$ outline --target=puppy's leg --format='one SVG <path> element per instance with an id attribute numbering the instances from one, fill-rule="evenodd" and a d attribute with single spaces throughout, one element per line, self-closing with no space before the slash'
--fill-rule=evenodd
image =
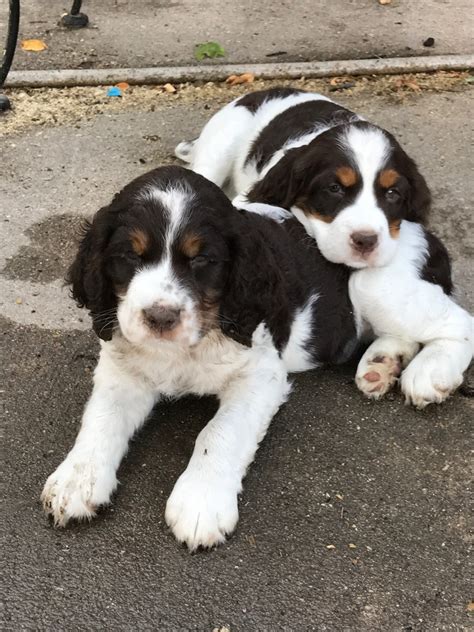
<path id="1" fill-rule="evenodd" d="M 193 454 L 186 470 L 179 478 L 167 503 L 166 520 L 178 540 L 187 544 L 190 550 L 200 547 L 211 547 L 224 541 L 226 536 L 234 530 L 238 519 L 237 496 L 242 487 L 241 483 L 272 418 L 289 393 L 286 371 L 269 335 L 260 326 L 252 347 L 249 351 L 249 362 L 245 369 L 231 380 L 220 395 L 221 404 L 218 412 L 198 436 Z"/>
<path id="2" fill-rule="evenodd" d="M 190 142 L 180 143 L 175 150 L 176 155 L 190 164 L 192 170 L 202 175 L 221 187 L 231 176 L 236 158 L 242 146 L 246 141 L 254 122 L 254 118 L 251 112 L 246 108 L 230 103 L 215 114 L 204 127 L 198 139 Z"/>
<path id="3" fill-rule="evenodd" d="M 366 351 L 360 361 L 357 370 L 355 380 L 358 387 L 368 398 L 379 399 L 391 389 L 401 375 L 402 369 L 406 367 L 419 350 L 419 343 L 390 336 L 382 336 L 374 341 Z"/>
<path id="4" fill-rule="evenodd" d="M 440 286 L 415 277 L 392 276 L 389 265 L 384 268 L 353 273 L 350 281 L 351 295 L 356 313 L 369 323 L 376 334 L 396 338 L 423 345 L 422 351 L 410 362 L 401 375 L 400 384 L 407 402 L 421 408 L 431 403 L 440 403 L 449 397 L 463 381 L 463 372 L 467 369 L 472 358 L 474 337 L 472 317 L 443 292 Z"/>
<path id="5" fill-rule="evenodd" d="M 65 459 L 47 480 L 41 497 L 46 512 L 52 516 L 56 525 L 65 526 L 70 519 L 91 518 L 99 506 L 108 503 L 117 485 L 116 472 L 121 460 L 127 449 L 129 439 L 141 425 L 151 410 L 155 401 L 155 396 L 144 384 L 119 370 L 105 354 L 103 349 L 94 377 L 94 389 L 84 412 L 81 428 L 74 446 Z"/>

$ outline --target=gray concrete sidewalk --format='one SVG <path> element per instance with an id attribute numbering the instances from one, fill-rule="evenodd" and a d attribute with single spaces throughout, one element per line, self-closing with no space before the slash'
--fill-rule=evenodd
<path id="1" fill-rule="evenodd" d="M 219 102 L 201 90 L 190 103 L 157 99 L 155 111 L 131 110 L 93 116 L 93 92 L 90 101 L 76 99 L 92 118 L 53 126 L 30 127 L 2 138 L 0 304 L 2 328 L 1 366 L 5 424 L 4 570 L 6 605 L 2 627 L 6 630 L 210 630 L 226 624 L 232 632 L 292 630 L 409 631 L 461 630 L 468 628 L 469 466 L 468 443 L 473 401 L 458 394 L 444 405 L 420 412 L 406 407 L 396 392 L 378 404 L 364 400 L 352 382 L 353 368 L 316 371 L 296 377 L 292 398 L 277 415 L 249 473 L 240 505 L 241 520 L 233 538 L 219 549 L 192 556 L 178 545 L 165 527 L 163 516 L 166 499 L 192 451 L 194 437 L 216 409 L 212 399 L 187 399 L 157 407 L 150 422 L 133 443 L 119 473 L 121 485 L 113 505 L 90 523 L 55 531 L 42 513 L 38 499 L 45 478 L 59 464 L 74 440 L 90 384 L 98 347 L 85 314 L 74 308 L 60 282 L 74 251 L 73 234 L 81 217 L 97 210 L 125 181 L 161 162 L 168 162 L 176 140 L 194 135 Z M 461 302 L 473 309 L 472 155 L 469 151 L 470 90 L 456 92 L 420 92 L 400 103 L 374 92 L 340 99 L 348 106 L 393 130 L 421 166 L 434 193 L 433 229 L 444 238 L 452 253 Z M 48 98 L 32 91 L 30 100 Z"/>
<path id="2" fill-rule="evenodd" d="M 175 66 L 195 63 L 194 48 L 196 44 L 210 40 L 219 42 L 226 50 L 226 57 L 215 62 L 240 63 L 256 63 L 268 61 L 312 61 L 383 57 L 406 57 L 414 55 L 435 55 L 474 52 L 474 18 L 471 0 L 393 0 L 389 5 L 381 5 L 378 0 L 284 0 L 280 2 L 244 0 L 239 2 L 189 0 L 152 2 L 148 0 L 105 0 L 83 3 L 83 10 L 90 18 L 91 28 L 69 31 L 58 27 L 57 23 L 65 8 L 69 9 L 73 0 L 40 2 L 36 0 L 22 0 L 21 38 L 41 38 L 48 44 L 48 50 L 40 53 L 28 53 L 19 49 L 12 69 L 32 69 Z M 422 44 L 429 36 L 435 39 L 435 47 L 427 48 Z M 6 13 L 6 8 L 0 12 L 0 24 Z"/>

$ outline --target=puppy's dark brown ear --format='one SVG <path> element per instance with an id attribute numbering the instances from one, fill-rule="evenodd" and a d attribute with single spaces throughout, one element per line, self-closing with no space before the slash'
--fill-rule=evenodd
<path id="1" fill-rule="evenodd" d="M 409 183 L 410 189 L 407 201 L 407 207 L 405 212 L 407 220 L 423 224 L 427 223 L 431 205 L 431 193 L 424 178 L 419 171 L 415 161 L 408 156 L 404 151 L 403 153 L 403 173 L 407 178 Z"/>
<path id="2" fill-rule="evenodd" d="M 303 186 L 305 180 L 306 172 L 301 160 L 303 152 L 301 148 L 296 148 L 288 151 L 279 161 L 263 178 L 255 184 L 247 195 L 247 199 L 251 202 L 259 202 L 273 205 L 288 209 L 295 203 Z"/>
<path id="3" fill-rule="evenodd" d="M 259 235 L 259 228 L 253 224 L 247 226 L 248 219 L 243 218 L 238 231 L 234 233 L 230 239 L 231 266 L 225 291 L 220 304 L 220 326 L 224 333 L 238 342 L 251 347 L 253 333 L 260 323 L 265 321 L 272 335 L 275 344 L 279 350 L 289 338 L 289 305 L 288 298 L 284 290 L 281 270 L 270 248 L 265 241 L 265 235 Z M 257 221 L 266 221 L 259 217 Z"/>
<path id="4" fill-rule="evenodd" d="M 109 207 L 104 207 L 98 211 L 92 222 L 86 222 L 83 229 L 83 234 L 76 257 L 69 270 L 65 281 L 71 285 L 71 294 L 79 307 L 86 307 L 89 311 L 93 320 L 93 330 L 103 341 L 112 339 L 113 328 L 116 323 L 116 314 L 117 300 L 111 283 L 106 276 L 104 253 L 113 231 L 113 227 L 110 220 Z"/>

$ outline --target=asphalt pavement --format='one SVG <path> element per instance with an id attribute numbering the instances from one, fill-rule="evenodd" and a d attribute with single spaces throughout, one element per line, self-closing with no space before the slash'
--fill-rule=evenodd
<path id="1" fill-rule="evenodd" d="M 1 222 L 0 301 L 4 443 L 3 575 L 5 600 L 3 630 L 211 630 L 225 626 L 232 632 L 261 630 L 376 631 L 464 630 L 469 628 L 469 492 L 472 470 L 468 452 L 474 400 L 459 393 L 444 404 L 417 411 L 404 405 L 398 392 L 377 403 L 366 401 L 353 384 L 354 367 L 323 369 L 296 376 L 290 400 L 276 416 L 245 481 L 238 527 L 231 539 L 218 549 L 191 555 L 175 542 L 164 522 L 165 501 L 192 452 L 194 439 L 216 408 L 215 400 L 189 398 L 157 407 L 143 431 L 135 438 L 119 472 L 120 487 L 112 505 L 91 522 L 55 530 L 43 513 L 38 499 L 45 480 L 61 461 L 75 439 L 99 348 L 86 314 L 76 309 L 62 285 L 65 270 L 74 253 L 74 234 L 83 216 L 89 216 L 128 180 L 154 166 L 170 160 L 175 141 L 195 135 L 218 103 L 197 93 L 195 102 L 157 103 L 154 111 L 130 110 L 91 115 L 87 118 L 38 126 L 33 118 L 23 130 L 1 138 L 0 218 Z M 416 91 L 401 103 L 384 94 L 341 95 L 340 102 L 392 130 L 419 164 L 432 189 L 434 200 L 432 228 L 445 240 L 452 254 L 459 300 L 472 310 L 474 306 L 472 255 L 474 250 L 471 105 L 472 87 L 453 92 Z M 28 98 L 39 99 L 41 94 L 31 91 Z"/>
<path id="2" fill-rule="evenodd" d="M 195 64 L 195 45 L 214 40 L 225 48 L 225 57 L 210 63 L 254 63 L 274 61 L 311 61 L 467 53 L 474 51 L 474 17 L 471 0 L 392 0 L 383 4 L 378 0 L 267 0 L 230 2 L 226 0 L 213 0 L 206 2 L 199 0 L 102 0 L 98 2 L 84 1 L 82 9 L 90 19 L 89 28 L 72 31 L 57 26 L 62 14 L 72 6 L 72 0 L 49 0 L 45 2 L 22 0 L 21 39 L 41 38 L 49 47 L 39 54 L 18 50 L 12 69 L 51 69 L 62 68 L 143 67 Z M 0 27 L 6 16 L 6 8 L 0 10 Z M 431 37 L 433 41 L 431 46 L 424 46 Z"/>

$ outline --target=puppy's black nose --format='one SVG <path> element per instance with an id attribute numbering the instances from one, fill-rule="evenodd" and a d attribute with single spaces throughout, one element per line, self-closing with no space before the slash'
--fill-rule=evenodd
<path id="1" fill-rule="evenodd" d="M 155 305 L 143 310 L 143 315 L 148 326 L 159 331 L 168 331 L 174 328 L 180 322 L 180 310 L 175 308 L 168 307 L 168 306 Z"/>
<path id="2" fill-rule="evenodd" d="M 374 250 L 378 242 L 378 238 L 377 234 L 370 232 L 356 232 L 351 235 L 351 244 L 354 249 L 364 254 L 369 253 Z"/>

